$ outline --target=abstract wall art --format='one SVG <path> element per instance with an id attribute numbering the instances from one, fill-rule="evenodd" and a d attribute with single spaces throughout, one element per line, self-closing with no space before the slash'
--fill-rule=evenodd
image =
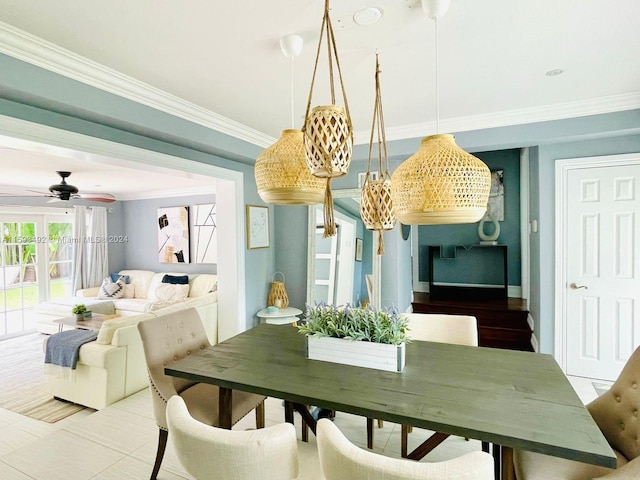
<path id="1" fill-rule="evenodd" d="M 160 263 L 189 263 L 190 259 L 189 240 L 189 206 L 183 206 L 181 207 L 174 207 L 158 208 L 157 212 L 158 236 L 158 259 Z"/>
<path id="2" fill-rule="evenodd" d="M 191 210 L 192 226 L 192 245 L 193 253 L 192 255 L 194 263 L 217 264 L 217 249 L 218 243 L 217 239 L 216 206 L 215 202 L 210 204 L 202 204 L 193 206 Z"/>

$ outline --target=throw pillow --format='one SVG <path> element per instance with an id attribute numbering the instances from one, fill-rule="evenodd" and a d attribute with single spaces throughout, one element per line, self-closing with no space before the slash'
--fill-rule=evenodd
<path id="1" fill-rule="evenodd" d="M 162 280 L 162 283 L 170 284 L 174 284 L 185 285 L 189 283 L 189 280 L 188 275 L 177 276 L 165 274 Z"/>
<path id="2" fill-rule="evenodd" d="M 98 294 L 98 299 L 116 299 L 123 298 L 125 291 L 125 280 L 122 276 L 114 283 L 109 275 L 103 281 Z"/>
<path id="3" fill-rule="evenodd" d="M 118 273 L 110 273 L 109 275 L 113 283 L 117 282 L 120 277 L 124 277 L 126 285 L 130 283 L 130 279 L 129 275 L 121 275 Z"/>
<path id="4" fill-rule="evenodd" d="M 189 284 L 177 284 L 161 283 L 156 289 L 154 293 L 154 300 L 164 302 L 174 302 L 186 299 L 188 295 L 189 289 Z"/>
<path id="5" fill-rule="evenodd" d="M 135 286 L 132 284 L 125 284 L 125 288 L 123 297 L 121 298 L 128 298 L 130 299 L 135 298 Z"/>

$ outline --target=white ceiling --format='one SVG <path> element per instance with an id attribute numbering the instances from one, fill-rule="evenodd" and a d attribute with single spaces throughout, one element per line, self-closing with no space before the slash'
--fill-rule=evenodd
<path id="1" fill-rule="evenodd" d="M 0 159 L 2 163 L 2 174 L 0 178 L 0 194 L 37 196 L 38 191 L 47 195 L 49 185 L 59 184 L 61 180 L 56 171 L 71 171 L 72 175 L 67 179 L 67 183 L 78 186 L 80 193 L 108 193 L 114 195 L 117 200 L 127 200 L 201 194 L 214 194 L 216 182 L 214 178 L 196 174 L 136 164 L 128 164 L 124 161 L 117 165 L 111 160 L 91 155 L 83 155 L 77 158 L 67 154 L 53 155 L 46 146 L 39 146 L 43 151 L 15 149 L 0 146 Z"/>
<path id="2" fill-rule="evenodd" d="M 289 60 L 281 53 L 278 42 L 282 35 L 295 33 L 306 40 L 301 54 L 294 62 L 295 127 L 301 126 L 308 95 L 324 0 L 280 0 L 243 2 L 144 0 L 0 0 L 0 20 L 70 51 L 271 137 L 291 126 L 291 76 Z M 578 116 L 640 107 L 640 3 L 636 0 L 453 0 L 449 11 L 439 24 L 440 131 L 457 131 Z M 376 50 L 380 52 L 383 107 L 388 140 L 434 133 L 435 116 L 435 23 L 423 14 L 419 0 L 333 0 L 331 14 L 357 141 L 367 142 L 374 100 L 374 58 Z M 358 26 L 352 21 L 353 12 L 372 5 L 382 9 L 383 17 L 376 25 Z M 312 104 L 329 102 L 325 52 L 322 56 Z M 560 76 L 544 75 L 552 69 L 565 70 Z M 55 180 L 54 168 L 49 168 L 48 185 Z"/>

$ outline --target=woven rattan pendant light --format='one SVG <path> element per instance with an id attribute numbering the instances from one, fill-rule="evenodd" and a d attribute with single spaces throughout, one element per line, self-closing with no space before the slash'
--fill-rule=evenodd
<path id="1" fill-rule="evenodd" d="M 491 179 L 489 169 L 481 160 L 466 152 L 456 145 L 453 135 L 439 133 L 438 48 L 438 21 L 445 14 L 451 0 L 422 0 L 422 5 L 426 14 L 435 21 L 436 80 L 436 134 L 423 139 L 420 149 L 396 169 L 392 176 L 392 194 L 396 217 L 404 224 L 444 224 L 473 223 L 479 221 L 485 214 L 489 195 Z"/>
<path id="2" fill-rule="evenodd" d="M 335 39 L 329 13 L 329 0 L 325 0 L 325 5 L 315 63 L 303 127 L 304 141 L 307 165 L 312 175 L 322 178 L 326 178 L 326 184 L 324 204 L 324 237 L 335 235 L 336 231 L 331 190 L 331 179 L 348 173 L 353 147 L 353 130 L 337 52 Z M 326 32 L 327 42 L 331 97 L 331 105 L 317 106 L 311 109 L 312 94 L 315 81 L 323 38 Z M 336 64 L 345 107 L 336 105 L 333 68 L 334 58 Z"/>
<path id="3" fill-rule="evenodd" d="M 283 130 L 281 136 L 275 143 L 264 150 L 258 157 L 255 164 L 254 172 L 259 196 L 264 202 L 279 205 L 309 205 L 322 203 L 325 196 L 325 181 L 310 174 L 306 162 L 302 130 L 294 129 L 294 96 L 293 59 L 299 54 L 302 47 L 302 38 L 295 35 L 289 35 L 282 38 L 280 42 L 283 53 L 291 60 L 291 116 L 292 128 Z"/>
<path id="4" fill-rule="evenodd" d="M 369 144 L 368 165 L 361 194 L 361 217 L 366 228 L 378 232 L 379 239 L 378 244 L 378 254 L 384 254 L 384 239 L 383 232 L 394 228 L 396 222 L 391 193 L 391 176 L 388 169 L 388 160 L 380 86 L 380 68 L 378 54 L 376 56 L 375 90 L 376 90 L 373 120 Z M 377 135 L 378 154 L 378 166 L 379 178 L 374 181 L 371 177 L 371 162 L 374 139 L 374 135 Z"/>

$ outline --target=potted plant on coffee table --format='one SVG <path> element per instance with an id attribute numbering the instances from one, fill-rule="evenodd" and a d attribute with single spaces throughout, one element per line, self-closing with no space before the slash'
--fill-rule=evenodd
<path id="1" fill-rule="evenodd" d="M 401 372 L 405 364 L 405 346 L 410 340 L 407 334 L 408 320 L 400 315 L 394 310 L 377 310 L 371 307 L 361 308 L 348 306 L 339 308 L 331 305 L 320 304 L 313 307 L 307 305 L 304 320 L 298 327 L 300 333 L 306 336 L 306 346 L 307 358 L 397 372 Z"/>
<path id="2" fill-rule="evenodd" d="M 87 309 L 85 305 L 83 304 L 77 304 L 72 308 L 72 312 L 76 317 L 76 321 L 80 321 L 84 320 Z"/>

